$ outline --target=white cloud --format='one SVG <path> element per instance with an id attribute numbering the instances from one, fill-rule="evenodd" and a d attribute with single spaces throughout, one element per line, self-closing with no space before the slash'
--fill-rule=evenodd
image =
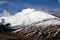
<path id="1" fill-rule="evenodd" d="M 60 17 L 60 7 L 56 8 L 53 9 L 53 14 L 57 16 L 58 17 Z"/>
<path id="2" fill-rule="evenodd" d="M 57 1 L 60 3 L 60 0 Z"/>
<path id="3" fill-rule="evenodd" d="M 36 11 L 35 9 L 27 8 L 28 9 L 23 9 L 22 11 L 17 13 L 13 16 L 3 17 L 0 18 L 1 20 L 2 18 L 5 19 L 5 23 L 11 23 L 13 25 L 11 26 L 19 25 L 23 25 L 21 24 L 25 25 L 29 25 L 33 23 L 34 22 L 36 22 L 44 20 L 48 18 L 56 18 L 56 17 L 49 14 L 45 12 L 41 11 Z M 6 11 L 5 10 L 5 12 L 6 12 Z"/>
<path id="4" fill-rule="evenodd" d="M 3 16 L 10 16 L 10 13 L 8 11 L 4 10 L 3 13 L 2 17 Z"/>
<path id="5" fill-rule="evenodd" d="M 3 9 L 3 13 L 0 13 L 0 17 L 3 17 L 10 16 L 10 13 L 8 11 L 4 10 Z"/>
<path id="6" fill-rule="evenodd" d="M 2 5 L 3 4 L 7 2 L 5 1 L 0 1 L 0 5 Z"/>
<path id="7" fill-rule="evenodd" d="M 36 10 L 35 9 L 27 8 L 28 9 L 23 9 L 22 11 L 15 14 L 15 16 L 20 16 L 21 17 L 27 15 L 32 12 Z"/>

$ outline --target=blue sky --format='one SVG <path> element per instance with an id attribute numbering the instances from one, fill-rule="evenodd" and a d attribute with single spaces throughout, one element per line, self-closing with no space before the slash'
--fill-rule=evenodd
<path id="1" fill-rule="evenodd" d="M 47 11 L 51 13 L 52 12 L 57 12 L 59 16 L 60 13 L 59 9 L 60 11 L 60 0 L 0 0 L 0 13 L 4 11 L 2 10 L 6 10 L 12 14 L 12 15 L 22 10 L 22 9 L 29 8 L 33 8 L 37 10 L 41 9 L 42 10 Z"/>

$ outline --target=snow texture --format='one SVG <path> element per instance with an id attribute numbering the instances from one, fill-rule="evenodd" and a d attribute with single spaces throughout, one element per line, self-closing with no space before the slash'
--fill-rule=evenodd
<path id="1" fill-rule="evenodd" d="M 59 35 L 60 37 L 59 32 L 60 34 L 60 18 L 54 16 L 42 11 L 38 11 L 34 9 L 28 8 L 27 9 L 23 9 L 22 11 L 17 13 L 14 15 L 6 17 L 1 17 L 0 20 L 0 24 L 4 24 L 3 25 L 7 23 L 10 23 L 11 25 L 12 26 L 8 27 L 10 30 L 10 27 L 12 31 L 11 32 L 12 33 L 16 33 L 18 35 L 33 36 L 34 36 L 42 38 L 46 37 L 47 38 L 56 37 L 56 35 Z M 15 28 L 17 30 L 14 30 Z M 12 30 L 12 29 L 13 29 L 13 30 Z"/>
<path id="2" fill-rule="evenodd" d="M 24 26 L 28 25 L 33 24 L 31 23 L 42 21 L 48 19 L 58 18 L 56 17 L 51 15 L 45 12 L 41 11 L 36 11 L 35 9 L 27 8 L 28 9 L 23 9 L 22 11 L 17 13 L 14 15 L 6 17 L 1 17 L 0 19 L 3 19 L 5 20 L 5 23 L 11 23 L 12 26 L 21 25 L 26 25 Z M 1 21 L 2 20 L 0 20 L 0 21 Z"/>

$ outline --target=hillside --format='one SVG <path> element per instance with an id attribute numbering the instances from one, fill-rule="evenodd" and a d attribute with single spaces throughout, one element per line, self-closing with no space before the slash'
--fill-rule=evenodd
<path id="1" fill-rule="evenodd" d="M 50 22 L 49 20 L 45 20 L 43 22 L 37 22 L 37 23 L 34 23 L 30 25 L 24 26 L 24 25 L 21 25 L 21 26 L 14 26 L 14 29 L 13 28 L 11 29 L 9 25 L 6 24 L 4 24 L 4 26 L 3 25 L 0 25 L 0 27 L 1 29 L 0 29 L 0 40 L 60 40 L 60 24 L 58 23 L 59 21 L 56 21 L 56 20 L 59 20 L 59 18 L 58 19 L 54 19 L 55 21 L 53 21 L 54 24 L 49 24 Z M 49 21 L 48 25 L 46 25 L 47 24 L 46 22 Z M 45 22 L 46 24 L 43 24 Z M 17 30 L 13 31 L 15 29 Z M 41 25 L 40 23 L 42 23 Z M 2 28 L 2 27 L 4 27 Z M 52 21 L 51 22 L 52 22 Z M 57 22 L 57 23 L 56 22 Z M 37 25 L 38 25 L 38 26 Z M 45 25 L 46 25 L 46 26 Z M 6 30 L 5 30 L 6 29 Z M 9 31 L 8 30 L 9 30 Z M 9 32 L 10 31 L 10 32 Z"/>
<path id="2" fill-rule="evenodd" d="M 59 28 L 60 30 L 60 25 L 57 26 L 56 24 L 55 26 L 51 26 L 47 27 L 40 31 L 38 29 L 33 35 L 29 36 L 23 35 L 19 35 L 16 33 L 12 33 L 1 30 L 0 31 L 0 40 L 60 40 L 60 32 Z M 37 37 L 38 34 L 36 33 L 40 33 L 39 32 L 43 33 L 41 34 L 38 36 Z M 35 29 L 36 29 L 36 28 L 35 27 Z M 23 31 L 23 30 L 22 29 L 22 31 Z M 47 39 L 47 37 L 48 37 L 48 38 Z"/>
<path id="3" fill-rule="evenodd" d="M 33 9 L 28 9 L 30 8 L 23 10 L 22 12 L 18 12 L 17 14 L 11 16 L 5 17 L 1 17 L 0 20 L 0 35 L 1 39 L 0 37 L 1 40 L 5 40 L 5 39 L 8 40 L 60 40 L 59 37 L 60 39 L 60 18 L 57 17 L 49 14 L 45 12 L 41 11 L 37 11 Z M 32 11 L 29 11 L 30 10 Z M 4 38 L 4 39 L 3 39 L 3 38 Z"/>

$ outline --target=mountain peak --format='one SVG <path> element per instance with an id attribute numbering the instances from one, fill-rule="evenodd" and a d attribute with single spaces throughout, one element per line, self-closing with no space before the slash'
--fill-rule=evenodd
<path id="1" fill-rule="evenodd" d="M 34 9 L 27 8 L 27 9 L 22 10 L 22 12 L 18 13 L 14 14 L 16 15 L 5 17 L 1 17 L 0 19 L 4 19 L 5 21 L 5 23 L 11 23 L 12 26 L 21 25 L 29 25 L 33 23 L 34 22 L 42 21 L 46 19 L 54 18 L 58 18 L 54 16 L 42 11 L 37 11 Z M 27 13 L 28 13 L 28 14 L 27 15 Z"/>

